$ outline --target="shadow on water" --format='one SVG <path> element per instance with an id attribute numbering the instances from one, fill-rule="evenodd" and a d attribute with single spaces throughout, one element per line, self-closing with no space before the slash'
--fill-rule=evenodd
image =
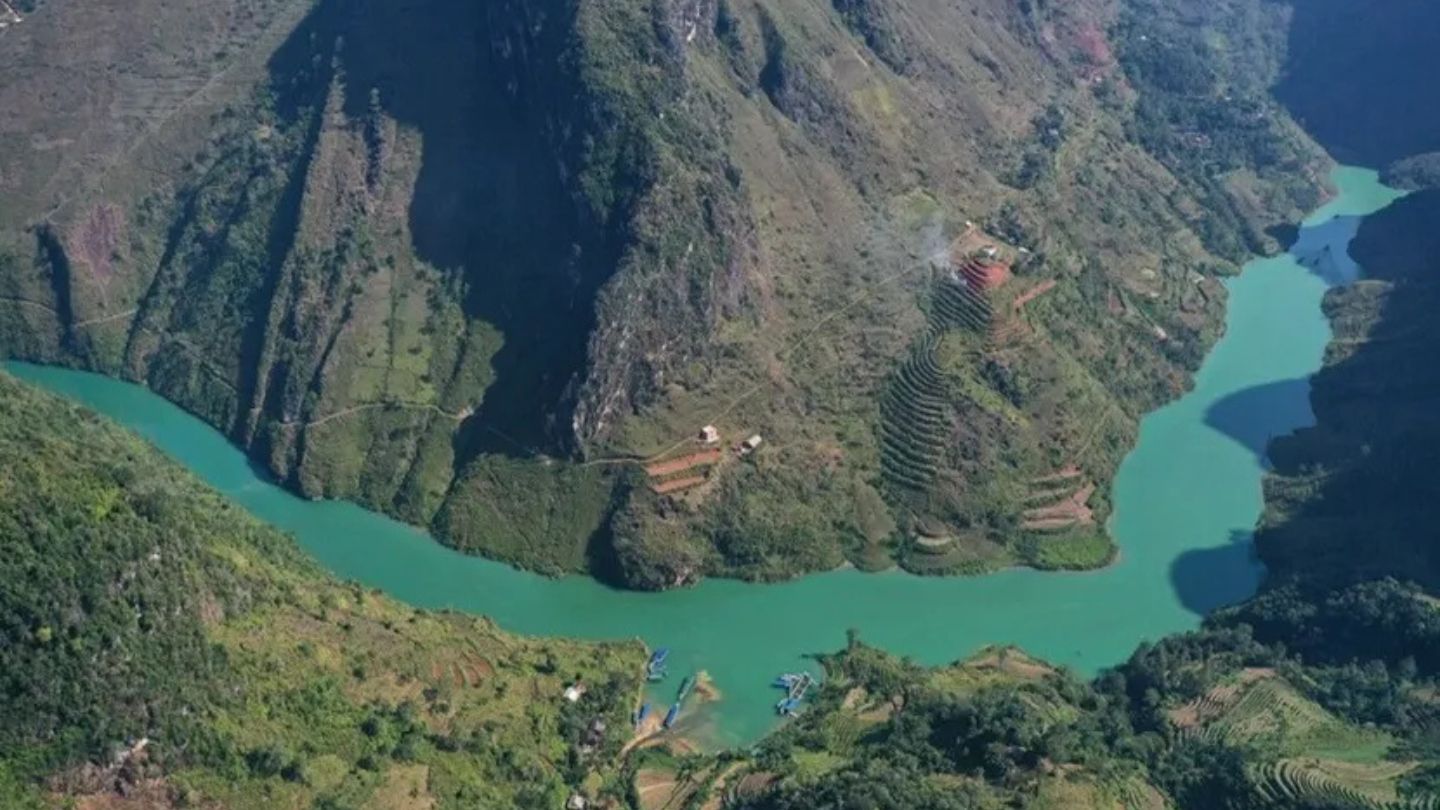
<path id="1" fill-rule="evenodd" d="M 1243 601 L 1254 594 L 1263 575 L 1263 568 L 1256 557 L 1252 542 L 1253 534 L 1250 530 L 1232 529 L 1227 543 L 1219 547 L 1189 550 L 1182 553 L 1171 563 L 1170 579 L 1177 598 L 1185 608 L 1198 616 L 1205 616 L 1217 609 Z"/>
<path id="2" fill-rule="evenodd" d="M 1282 252 L 1289 252 L 1299 237 L 1300 229 L 1298 225 L 1287 223 L 1278 223 L 1266 228 L 1265 233 L 1279 243 Z"/>
<path id="3" fill-rule="evenodd" d="M 1314 421 L 1309 399 L 1311 386 L 1308 378 L 1282 380 L 1244 389 L 1218 400 L 1206 411 L 1204 419 L 1206 425 L 1248 449 L 1262 464 L 1266 463 L 1267 448 L 1273 439 L 1291 433 L 1296 427 Z"/>
<path id="4" fill-rule="evenodd" d="M 1287 249 L 1287 253 L 1298 263 L 1323 281 L 1328 286 L 1343 286 L 1358 280 L 1360 273 L 1359 265 L 1341 247 L 1337 249 L 1336 245 L 1344 245 L 1359 228 L 1363 218 L 1358 216 L 1335 216 L 1328 219 L 1307 225 L 1296 232 L 1295 239 Z M 1346 234 L 1343 239 L 1336 234 Z"/>
<path id="5" fill-rule="evenodd" d="M 1391 284 L 1387 293 L 1360 293 L 1337 302 L 1349 348 L 1311 378 L 1317 427 L 1286 437 L 1272 448 L 1276 475 L 1267 491 L 1268 506 L 1286 519 L 1262 530 L 1256 542 L 1268 568 L 1280 578 L 1302 575 L 1312 581 L 1343 584 L 1361 579 L 1395 578 L 1440 588 L 1440 535 L 1432 528 L 1440 522 L 1440 377 L 1440 323 L 1433 315 L 1440 306 L 1440 266 L 1432 258 L 1440 254 L 1440 191 L 1416 192 L 1365 219 L 1348 250 L 1364 262 L 1366 278 Z M 1223 403 L 1225 408 L 1215 421 L 1229 426 L 1244 403 Z"/>

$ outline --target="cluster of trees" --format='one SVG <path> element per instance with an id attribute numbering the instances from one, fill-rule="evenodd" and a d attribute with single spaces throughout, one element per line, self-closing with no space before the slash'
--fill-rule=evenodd
<path id="1" fill-rule="evenodd" d="M 1386 168 L 1381 176 L 1386 185 L 1413 190 L 1440 188 L 1440 152 L 1430 152 L 1413 156 L 1397 161 Z"/>
<path id="2" fill-rule="evenodd" d="M 210 551 L 216 539 L 294 559 L 248 521 L 234 521 L 228 503 L 190 490 L 134 441 L 111 436 L 87 446 L 65 438 L 95 431 L 96 418 L 47 404 L 8 378 L 0 377 L 0 457 L 6 460 L 0 478 L 0 758 L 22 775 L 37 776 L 75 759 L 110 757 L 110 747 L 127 738 L 161 734 L 185 739 L 201 732 L 191 708 L 222 700 L 225 657 L 206 640 L 200 620 L 201 611 L 242 611 L 264 588 Z"/>
<path id="3" fill-rule="evenodd" d="M 1221 182 L 1226 174 L 1243 168 L 1282 186 L 1295 184 L 1286 175 L 1303 176 L 1302 164 L 1313 158 L 1288 130 L 1285 116 L 1268 96 L 1268 83 L 1278 68 L 1268 60 L 1283 49 L 1274 42 L 1251 42 L 1285 30 L 1263 18 L 1270 12 L 1234 3 L 1219 3 L 1195 17 L 1177 17 L 1169 7 L 1151 0 L 1131 0 L 1113 37 L 1125 76 L 1139 93 L 1129 125 L 1129 135 L 1184 180 L 1207 214 L 1195 223 L 1208 250 L 1236 263 L 1264 250 L 1264 237 L 1250 226 Z"/>
<path id="4" fill-rule="evenodd" d="M 866 732 L 854 744 L 840 744 L 833 720 L 842 696 L 828 693 L 814 713 L 765 743 L 758 766 L 787 775 L 795 751 L 849 752 L 845 764 L 816 779 L 787 779 L 748 806 L 760 810 L 791 808 L 990 807 L 997 801 L 1026 803 L 1041 776 L 1069 767 L 1109 780 L 1141 775 L 1186 810 L 1265 807 L 1249 774 L 1259 752 L 1217 736 L 1179 734 L 1166 714 L 1247 667 L 1272 667 L 1311 698 L 1347 721 L 1389 731 L 1401 741 L 1402 755 L 1425 763 L 1405 780 L 1402 791 L 1421 797 L 1440 783 L 1440 707 L 1424 696 L 1440 681 L 1433 657 L 1440 648 L 1440 611 L 1416 598 L 1416 590 L 1392 581 L 1372 583 L 1325 595 L 1281 588 L 1241 608 L 1217 614 L 1204 629 L 1141 646 L 1128 662 L 1087 683 L 1060 671 L 1035 679 L 1013 678 L 957 689 L 917 666 L 852 641 L 847 651 L 824 660 L 831 679 L 872 696 L 889 696 L 898 710 L 892 719 Z"/>
<path id="5" fill-rule="evenodd" d="M 617 756 L 622 735 L 610 734 L 581 750 L 597 717 L 620 729 L 639 683 L 640 652 L 560 643 L 539 645 L 498 637 L 480 621 L 408 611 L 360 589 L 331 582 L 287 538 L 244 515 L 134 436 L 0 374 L 0 806 L 29 808 L 48 779 L 83 792 L 96 789 L 85 771 L 109 773 L 107 785 L 165 773 L 177 798 L 244 808 L 286 795 L 318 807 L 359 808 L 397 766 L 415 763 L 430 767 L 429 789 L 440 806 L 552 807 Z M 431 665 L 385 660 L 396 641 L 408 651 L 467 649 L 486 658 L 484 673 L 472 664 L 463 687 L 451 687 L 450 672 L 421 690 L 415 679 L 432 679 Z M 557 697 L 566 677 L 591 686 L 582 704 L 569 705 Z M 125 750 L 147 738 L 144 757 L 126 758 Z M 554 695 L 553 701 L 534 701 L 531 693 Z"/>

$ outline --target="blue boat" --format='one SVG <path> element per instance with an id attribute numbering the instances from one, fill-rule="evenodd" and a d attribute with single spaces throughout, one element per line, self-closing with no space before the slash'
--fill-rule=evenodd
<path id="1" fill-rule="evenodd" d="M 802 676 L 792 673 L 787 673 L 779 676 L 772 682 L 772 686 L 783 689 L 788 691 Z"/>
<path id="2" fill-rule="evenodd" d="M 681 706 L 677 703 L 671 707 L 667 713 L 663 723 L 663 727 L 669 729 L 674 723 L 678 716 Z"/>
<path id="3" fill-rule="evenodd" d="M 779 702 L 776 706 L 777 713 L 788 716 L 794 714 L 800 703 L 799 699 L 788 697 Z"/>
<path id="4" fill-rule="evenodd" d="M 633 723 L 636 727 L 640 726 L 647 717 L 650 710 L 650 703 L 644 703 L 634 714 Z"/>
<path id="5" fill-rule="evenodd" d="M 648 681 L 662 681 L 666 674 L 666 668 L 665 664 L 669 652 L 668 648 L 660 648 L 653 652 L 646 667 L 646 676 Z"/>

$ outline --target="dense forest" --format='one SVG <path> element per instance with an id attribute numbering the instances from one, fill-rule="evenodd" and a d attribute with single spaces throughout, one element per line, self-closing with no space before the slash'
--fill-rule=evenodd
<path id="1" fill-rule="evenodd" d="M 143 442 L 86 411 L 25 387 L 0 373 L 0 808 L 64 807 L 129 797 L 135 808 L 202 807 L 248 808 L 557 807 L 584 784 L 597 795 L 616 790 L 618 737 L 590 734 L 596 719 L 621 729 L 640 684 L 640 645 L 591 645 L 519 639 L 500 633 L 484 619 L 414 610 L 376 593 L 329 579 L 288 539 L 239 511 Z M 579 680 L 589 687 L 580 703 L 563 701 L 562 689 Z"/>
<path id="2" fill-rule="evenodd" d="M 1440 669 L 1440 610 L 1419 591 L 1391 580 L 1319 594 L 1274 590 L 1254 603 L 1213 617 L 1204 630 L 1144 646 L 1127 662 L 1088 684 L 1011 649 L 992 649 L 945 669 L 924 670 L 859 644 L 824 661 L 829 682 L 817 708 L 766 743 L 747 767 L 768 786 L 737 797 L 741 806 L 753 808 L 1033 808 L 1174 807 L 1190 810 L 1217 808 L 1430 808 L 1440 795 L 1440 703 L 1434 698 Z"/>
<path id="3" fill-rule="evenodd" d="M 1261 597 L 1214 615 L 1202 630 L 1141 647 L 1128 662 L 1087 683 L 1012 649 L 988 649 L 950 667 L 926 670 L 851 640 L 847 650 L 822 658 L 824 688 L 801 717 L 750 751 L 708 755 L 653 747 L 618 758 L 620 738 L 591 736 L 595 719 L 623 729 L 638 690 L 641 649 L 514 640 L 478 619 L 416 611 L 356 587 L 326 580 L 285 538 L 262 528 L 135 439 L 85 411 L 0 377 L 0 539 L 4 545 L 0 778 L 10 807 L 50 807 L 69 798 L 139 797 L 140 807 L 554 807 L 576 791 L 631 806 L 784 808 L 1357 808 L 1432 808 L 1440 784 L 1440 600 L 1415 585 L 1381 575 L 1383 557 L 1347 578 L 1272 561 L 1278 573 Z M 578 705 L 559 700 L 561 688 L 578 679 L 591 687 Z"/>
<path id="4" fill-rule="evenodd" d="M 1363 223 L 1351 249 L 1370 277 L 1325 297 L 1336 338 L 1311 389 L 1317 425 L 1274 442 L 1256 548 L 1269 573 L 1260 594 L 1087 680 L 1010 648 L 988 648 L 945 668 L 924 668 L 867 646 L 859 636 L 815 662 L 824 682 L 799 716 L 748 750 L 704 753 L 679 743 L 625 751 L 645 653 L 641 646 L 513 638 L 482 618 L 418 610 L 324 574 L 294 546 L 104 419 L 0 376 L 0 810 L 559 808 L 575 802 L 627 810 L 1000 810 L 1435 810 L 1440 807 L 1440 344 L 1439 121 L 1429 85 L 1436 5 L 1396 0 L 1383 17 L 1338 0 L 967 2 L 945 10 L 904 2 L 440 2 L 448 14 L 408 15 L 405 4 L 290 1 L 99 4 L 19 2 L 28 18 L 3 33 L 0 128 L 18 148 L 0 153 L 0 353 L 91 367 L 145 382 L 221 427 L 297 491 L 356 499 L 434 528 L 452 545 L 553 573 L 589 569 L 632 587 L 665 587 L 707 573 L 771 579 L 844 563 L 942 573 L 1023 563 L 1073 569 L 1110 560 L 1104 481 L 1130 443 L 1137 414 L 1179 392 L 1219 327 L 1218 278 L 1277 238 L 1266 226 L 1316 201 L 1320 159 L 1291 112 L 1339 159 L 1371 162 L 1414 193 Z M 1017 259 L 995 311 L 1026 313 L 1010 331 L 988 330 L 938 268 L 878 285 L 972 228 Z M 635 459 L 692 433 L 730 400 L 721 462 L 686 496 L 656 491 L 690 473 L 574 462 Z M 1089 496 L 1092 525 L 1024 527 L 1036 480 Z M 728 439 L 754 430 L 768 441 L 741 458 Z M 1106 428 L 1081 445 L 1083 416 L 1104 412 Z"/>

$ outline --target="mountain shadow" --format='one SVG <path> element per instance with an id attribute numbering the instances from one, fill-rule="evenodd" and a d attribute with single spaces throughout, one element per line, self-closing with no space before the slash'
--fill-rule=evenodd
<path id="1" fill-rule="evenodd" d="M 1227 544 L 1214 548 L 1190 550 L 1182 554 L 1171 564 L 1170 577 L 1175 593 L 1185 608 L 1199 616 L 1205 616 L 1220 608 L 1238 603 L 1254 595 L 1261 581 L 1264 571 L 1258 560 L 1252 542 L 1253 532 L 1233 528 Z"/>
<path id="2" fill-rule="evenodd" d="M 580 203 L 574 174 L 580 161 L 567 141 L 586 102 L 563 74 L 564 18 L 574 6 L 560 2 L 535 3 L 548 19 L 532 31 L 501 3 L 436 0 L 422 3 L 369 0 L 323 0 L 291 40 L 322 55 L 330 47 L 345 93 L 344 112 L 351 121 L 370 121 L 380 114 L 418 132 L 422 145 L 417 176 L 406 214 L 415 257 L 442 273 L 469 320 L 486 323 L 499 334 L 499 350 L 488 360 L 492 375 L 483 397 L 461 429 L 462 457 L 481 452 L 523 455 L 561 450 L 566 442 L 566 396 L 585 365 L 587 339 L 595 323 L 594 298 L 618 263 L 618 239 Z"/>
<path id="3" fill-rule="evenodd" d="M 1275 438 L 1290 433 L 1298 425 L 1303 425 L 1313 421 L 1313 414 L 1309 400 L 1310 380 L 1301 378 L 1277 381 L 1245 389 L 1223 398 L 1212 405 L 1205 414 L 1205 424 L 1249 449 L 1260 462 L 1266 458 L 1269 445 Z"/>
<path id="4" fill-rule="evenodd" d="M 1274 92 L 1313 136 L 1340 161 L 1379 169 L 1400 158 L 1440 149 L 1440 105 L 1436 104 L 1432 67 L 1434 50 L 1440 42 L 1440 5 L 1430 0 L 1393 0 L 1382 5 L 1341 0 L 1311 0 L 1294 4 L 1284 76 Z"/>
<path id="5" fill-rule="evenodd" d="M 1337 333 L 1324 368 L 1311 379 L 1315 426 L 1275 440 L 1268 448 L 1275 472 L 1266 481 L 1267 516 L 1255 543 L 1263 561 L 1279 581 L 1299 578 L 1337 585 L 1365 578 L 1392 577 L 1440 587 L 1440 362 L 1440 323 L 1434 316 L 1440 297 L 1440 192 L 1421 192 L 1405 198 L 1365 220 L 1350 250 L 1363 258 L 1370 279 L 1329 292 L 1324 305 Z M 1250 402 L 1276 395 L 1249 392 L 1216 408 L 1215 423 L 1235 432 L 1232 418 Z"/>

